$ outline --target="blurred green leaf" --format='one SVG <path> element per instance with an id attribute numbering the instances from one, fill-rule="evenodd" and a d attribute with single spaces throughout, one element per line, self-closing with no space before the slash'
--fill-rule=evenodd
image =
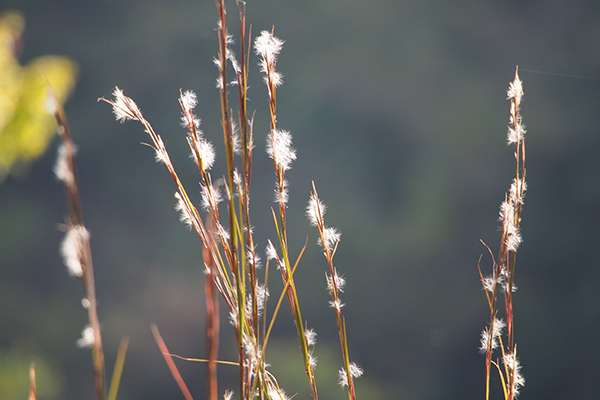
<path id="1" fill-rule="evenodd" d="M 30 352 L 17 347 L 4 352 L 0 350 L 0 399 L 26 399 L 30 384 L 29 375 L 29 370 L 31 362 L 35 362 L 37 389 L 39 398 L 50 399 L 57 399 L 61 397 L 63 388 L 61 376 L 56 372 L 56 368 L 53 368 L 48 360 L 39 355 L 33 355 Z"/>
<path id="2" fill-rule="evenodd" d="M 65 57 L 53 56 L 40 57 L 23 67 L 19 65 L 17 54 L 25 24 L 23 16 L 16 12 L 8 12 L 0 15 L 0 180 L 10 173 L 18 173 L 19 169 L 41 155 L 45 150 L 56 128 L 56 124 L 53 116 L 46 107 L 47 87 L 51 86 L 59 102 L 63 104 L 74 85 L 77 69 L 75 63 Z"/>

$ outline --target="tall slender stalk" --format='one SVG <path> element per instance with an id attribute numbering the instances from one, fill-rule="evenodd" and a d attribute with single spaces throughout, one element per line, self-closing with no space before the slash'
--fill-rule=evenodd
<path id="1" fill-rule="evenodd" d="M 312 355 L 315 333 L 306 327 L 300 308 L 294 274 L 305 248 L 293 261 L 288 247 L 286 213 L 288 193 L 285 173 L 297 155 L 291 145 L 291 133 L 278 129 L 276 114 L 276 87 L 282 84 L 282 76 L 274 68 L 283 43 L 270 32 L 263 32 L 253 41 L 246 29 L 245 3 L 237 1 L 240 19 L 240 56 L 238 60 L 231 48 L 234 42 L 227 29 L 224 0 L 215 0 L 218 18 L 218 55 L 214 60 L 218 72 L 217 85 L 221 107 L 221 125 L 225 146 L 226 172 L 224 178 L 213 181 L 210 171 L 215 159 L 214 148 L 204 137 L 194 110 L 197 104 L 197 96 L 191 91 L 181 91 L 179 101 L 182 111 L 184 124 L 188 131 L 187 141 L 201 178 L 202 211 L 207 213 L 206 225 L 179 178 L 162 140 L 142 114 L 136 103 L 115 87 L 113 100 L 99 99 L 110 104 L 118 121 L 134 120 L 140 122 L 149 136 L 158 162 L 165 164 L 175 184 L 176 209 L 180 214 L 180 220 L 196 232 L 202 242 L 204 265 L 207 275 L 207 323 L 208 381 L 207 398 L 213 400 L 217 392 L 216 364 L 223 362 L 217 360 L 218 311 L 215 293 L 219 292 L 228 308 L 236 339 L 238 362 L 234 363 L 239 369 L 239 399 L 264 399 L 283 400 L 288 399 L 265 361 L 265 349 L 283 298 L 287 297 L 298 333 L 302 355 L 313 399 L 318 400 L 314 371 L 316 360 Z M 259 63 L 267 88 L 270 123 L 267 141 L 267 154 L 273 159 L 275 170 L 275 190 L 278 212 L 272 209 L 280 254 L 270 240 L 267 247 L 267 265 L 262 285 L 257 272 L 260 266 L 260 258 L 257 254 L 250 217 L 250 189 L 254 143 L 253 120 L 247 112 L 248 69 L 251 43 L 259 59 Z M 285 285 L 269 322 L 264 312 L 269 293 L 267 287 L 269 261 L 275 259 Z M 170 369 L 186 397 L 190 396 L 162 339 L 157 339 Z M 345 371 L 356 371 L 355 365 L 348 362 L 345 323 L 340 313 L 338 324 L 345 361 Z M 237 124 L 229 97 L 229 90 L 237 85 L 238 109 Z M 219 204 L 224 199 L 228 217 L 221 216 Z M 348 379 L 354 400 L 353 374 L 348 372 Z M 229 82 L 228 72 L 233 71 L 235 79 Z M 227 218 L 226 228 L 220 222 Z"/>
<path id="2" fill-rule="evenodd" d="M 277 59 L 284 42 L 274 36 L 272 32 L 263 31 L 255 40 L 255 49 L 267 88 L 270 117 L 270 129 L 267 140 L 267 152 L 273 160 L 276 176 L 276 199 L 279 211 L 279 224 L 275 220 L 279 242 L 283 257 L 280 266 L 283 282 L 289 282 L 288 293 L 288 300 L 294 316 L 306 372 L 314 399 L 318 399 L 317 388 L 314 373 L 314 363 L 310 360 L 312 359 L 299 304 L 297 292 L 291 269 L 287 236 L 286 211 L 288 198 L 287 185 L 285 178 L 285 173 L 291 166 L 291 162 L 296 159 L 296 152 L 291 146 L 291 136 L 289 132 L 277 128 L 277 115 L 276 88 L 283 83 L 282 76 L 276 69 Z"/>
<path id="3" fill-rule="evenodd" d="M 206 311 L 206 348 L 208 356 L 207 375 L 207 400 L 216 400 L 218 396 L 217 364 L 219 343 L 220 321 L 219 314 L 218 293 L 214 282 L 216 275 L 216 266 L 209 250 L 205 247 L 203 253 L 203 258 L 208 270 L 208 274 L 205 283 Z M 210 231 L 214 232 L 214 223 L 210 218 L 207 224 Z M 209 238 L 214 246 L 214 237 L 209 237 Z"/>
<path id="4" fill-rule="evenodd" d="M 342 311 L 343 304 L 339 296 L 343 291 L 345 283 L 345 279 L 339 275 L 333 264 L 333 258 L 337 249 L 340 239 L 340 234 L 337 229 L 325 225 L 323 216 L 326 210 L 325 204 L 321 202 L 318 196 L 316 188 L 313 181 L 313 191 L 310 197 L 306 212 L 310 222 L 313 226 L 317 227 L 319 238 L 318 243 L 321 247 L 329 268 L 329 274 L 326 273 L 327 286 L 331 297 L 330 305 L 335 310 L 339 339 L 343 358 L 344 366 L 339 372 L 339 381 L 342 386 L 347 386 L 349 400 L 355 400 L 356 396 L 353 378 L 358 377 L 362 375 L 362 369 L 355 364 L 350 362 L 347 340 L 345 320 Z"/>
<path id="5" fill-rule="evenodd" d="M 510 112 L 507 138 L 508 144 L 514 144 L 516 148 L 515 153 L 515 177 L 511 185 L 510 189 L 500 207 L 501 239 L 497 259 L 493 262 L 492 275 L 485 277 L 479 272 L 486 295 L 490 312 L 490 319 L 489 326 L 482 332 L 480 351 L 486 354 L 486 400 L 489 400 L 491 367 L 495 364 L 500 375 L 505 399 L 512 400 L 518 395 L 520 387 L 524 385 L 524 379 L 520 371 L 521 367 L 517 358 L 517 348 L 514 338 L 514 319 L 513 294 L 516 289 L 514 282 L 517 249 L 522 241 L 520 233 L 521 213 L 526 188 L 525 175 L 525 130 L 520 113 L 520 106 L 523 95 L 522 83 L 519 77 L 517 67 L 514 79 L 510 84 L 507 94 L 510 101 Z M 497 295 L 501 288 L 504 294 L 504 319 L 498 318 Z M 493 350 L 499 347 L 501 351 L 503 369 L 498 363 L 493 361 Z M 503 329 L 506 328 L 506 344 L 502 339 Z M 488 246 L 488 252 L 492 253 Z"/>
<path id="6" fill-rule="evenodd" d="M 97 311 L 97 305 L 89 234 L 84 225 L 75 160 L 75 147 L 73 143 L 69 126 L 63 108 L 50 92 L 50 100 L 58 125 L 58 131 L 62 141 L 55 170 L 56 176 L 63 182 L 69 211 L 69 216 L 66 223 L 67 231 L 62 247 L 62 252 L 70 272 L 74 275 L 80 277 L 84 288 L 85 297 L 83 303 L 88 313 L 89 328 L 84 329 L 83 337 L 78 343 L 83 347 L 91 346 L 95 393 L 96 400 L 103 400 L 106 383 L 104 355 L 99 321 Z"/>
<path id="7" fill-rule="evenodd" d="M 37 400 L 37 389 L 36 376 L 35 363 L 32 362 L 30 365 L 29 372 L 30 383 L 29 388 L 28 400 Z"/>

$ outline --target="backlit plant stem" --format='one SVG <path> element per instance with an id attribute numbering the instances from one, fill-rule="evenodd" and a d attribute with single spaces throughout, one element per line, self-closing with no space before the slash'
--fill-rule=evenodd
<path id="1" fill-rule="evenodd" d="M 294 317 L 302 352 L 303 359 L 313 398 L 318 399 L 316 383 L 308 344 L 289 257 L 289 251 L 287 237 L 286 210 L 287 196 L 287 183 L 285 179 L 285 171 L 290 168 L 291 163 L 297 156 L 291 145 L 291 135 L 286 131 L 278 130 L 276 111 L 277 107 L 276 96 L 276 87 L 282 84 L 282 77 L 275 69 L 278 55 L 284 42 L 274 36 L 272 32 L 263 31 L 255 40 L 255 50 L 259 58 L 259 64 L 264 75 L 264 80 L 267 87 L 270 116 L 270 131 L 268 137 L 267 152 L 273 160 L 276 177 L 276 200 L 278 204 L 280 224 L 274 214 L 274 220 L 282 253 L 282 258 L 279 262 L 283 281 L 288 287 L 288 299 Z"/>
<path id="2" fill-rule="evenodd" d="M 76 273 L 81 279 L 84 288 L 86 308 L 88 312 L 88 321 L 93 332 L 92 359 L 95 393 L 96 400 L 103 400 L 105 388 L 105 367 L 103 347 L 97 310 L 97 304 L 95 290 L 95 286 L 89 235 L 85 229 L 84 224 L 75 161 L 75 146 L 72 140 L 70 129 L 64 110 L 58 101 L 54 97 L 50 92 L 50 101 L 54 109 L 54 114 L 58 124 L 58 131 L 62 141 L 62 147 L 55 171 L 58 177 L 64 184 L 69 213 L 69 218 L 67 222 L 67 229 L 71 232 L 77 232 L 78 239 L 78 248 L 74 249 L 77 253 L 81 273 Z"/>
<path id="3" fill-rule="evenodd" d="M 522 83 L 519 77 L 517 68 L 515 72 L 515 78 L 510 84 L 507 94 L 510 101 L 510 112 L 507 138 L 508 144 L 515 144 L 515 178 L 500 207 L 501 239 L 497 260 L 493 264 L 492 277 L 484 277 L 480 270 L 480 275 L 487 299 L 490 311 L 490 319 L 489 326 L 483 331 L 480 350 L 486 354 L 486 400 L 489 400 L 491 367 L 495 364 L 500 375 L 504 395 L 506 400 L 512 400 L 518 395 L 520 387 L 524 385 L 524 379 L 520 371 L 520 365 L 516 355 L 517 347 L 514 338 L 514 321 L 513 294 L 516 289 L 514 282 L 517 249 L 521 242 L 520 227 L 523 201 L 526 189 L 525 176 L 525 130 L 520 113 L 520 106 L 523 95 Z M 497 299 L 499 287 L 504 291 L 504 313 L 505 321 L 498 318 Z M 499 346 L 501 350 L 503 368 L 492 360 L 493 352 Z M 502 331 L 505 326 L 507 339 L 505 344 L 502 339 Z"/>
<path id="4" fill-rule="evenodd" d="M 340 376 L 340 384 L 348 387 L 348 394 L 349 400 L 355 400 L 356 396 L 353 378 L 362 375 L 362 370 L 355 364 L 350 362 L 348 350 L 345 320 L 342 311 L 343 304 L 339 296 L 342 291 L 345 284 L 344 278 L 339 275 L 333 264 L 333 260 L 340 238 L 340 234 L 337 229 L 325 226 L 324 215 L 326 208 L 325 204 L 320 201 L 314 182 L 313 183 L 313 188 L 306 211 L 310 223 L 316 227 L 319 235 L 319 243 L 322 249 L 329 268 L 329 275 L 326 273 L 326 278 L 328 290 L 332 299 L 330 303 L 335 312 L 339 338 L 343 358 L 344 366 L 339 372 Z"/>

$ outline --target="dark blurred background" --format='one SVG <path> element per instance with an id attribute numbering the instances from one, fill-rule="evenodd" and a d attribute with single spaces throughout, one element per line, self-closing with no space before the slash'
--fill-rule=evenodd
<path id="1" fill-rule="evenodd" d="M 319 333 L 317 378 L 322 399 L 346 398 L 335 382 L 341 361 L 333 311 L 329 308 L 324 276 L 326 264 L 316 245 L 316 233 L 303 216 L 313 179 L 328 209 L 325 221 L 343 232 L 335 263 L 348 280 L 344 297 L 351 357 L 366 370 L 357 383 L 358 399 L 481 399 L 484 395 L 484 357 L 478 353 L 479 337 L 489 314 L 476 266 L 481 253 L 484 273 L 492 264 L 480 239 L 497 250 L 499 237 L 498 207 L 514 175 L 513 148 L 505 145 L 509 106 L 505 92 L 518 64 L 525 91 L 522 113 L 527 128 L 527 193 L 522 224 L 523 243 L 518 252 L 515 304 L 516 340 L 526 382 L 521 399 L 596 399 L 598 391 L 600 265 L 593 251 L 600 239 L 600 132 L 600 3 L 595 1 L 339 1 L 249 1 L 246 12 L 254 34 L 274 26 L 276 35 L 286 41 L 278 66 L 285 82 L 278 92 L 279 127 L 291 130 L 299 156 L 290 173 L 289 229 L 293 252 L 297 254 L 308 236 L 309 247 L 296 274 L 305 319 Z M 182 398 L 151 336 L 150 324 L 156 322 L 172 352 L 191 357 L 204 357 L 204 296 L 200 241 L 177 220 L 171 178 L 147 147 L 138 144 L 147 139 L 138 123 L 115 123 L 109 106 L 96 100 L 109 95 L 116 84 L 133 97 L 165 141 L 183 180 L 199 202 L 196 169 L 189 159 L 177 101 L 179 88 L 196 90 L 205 134 L 216 145 L 219 158 L 212 176 L 223 175 L 224 165 L 213 57 L 216 53 L 216 14 L 213 1 L 105 0 L 4 0 L 0 10 L 19 9 L 26 17 L 22 63 L 44 54 L 64 54 L 79 63 L 79 80 L 66 110 L 79 151 L 77 159 L 86 226 L 91 233 L 99 309 L 109 373 L 122 335 L 132 340 L 125 365 L 119 400 Z M 0 187 L 0 369 L 3 398 L 26 398 L 28 362 L 37 360 L 41 399 L 92 399 L 90 351 L 75 347 L 86 320 L 79 281 L 69 277 L 58 252 L 66 210 L 62 187 L 52 173 L 58 139 L 24 175 L 9 178 Z M 249 108 L 256 111 L 256 146 L 252 212 L 260 250 L 275 234 L 269 208 L 273 205 L 273 167 L 263 150 L 267 124 L 266 92 L 253 56 Z M 280 315 L 275 339 L 266 354 L 282 386 L 297 399 L 310 398 L 290 314 Z M 203 398 L 204 364 L 181 362 L 177 363 L 196 398 Z M 234 359 L 234 342 L 229 325 L 223 322 L 222 359 Z M 234 367 L 222 366 L 220 389 L 236 388 Z M 237 38 L 237 8 L 229 1 L 229 27 Z M 491 398 L 502 398 L 497 385 Z M 273 288 L 270 310 L 278 294 Z"/>

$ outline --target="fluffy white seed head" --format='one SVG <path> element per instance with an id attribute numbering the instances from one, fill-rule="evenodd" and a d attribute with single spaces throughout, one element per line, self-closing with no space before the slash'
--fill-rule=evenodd
<path id="1" fill-rule="evenodd" d="M 241 143 L 239 131 L 237 123 L 233 120 L 231 124 L 232 126 L 232 142 L 233 150 L 235 154 L 241 154 Z"/>
<path id="2" fill-rule="evenodd" d="M 191 211 L 187 204 L 184 202 L 179 192 L 175 192 L 175 197 L 177 201 L 176 202 L 175 209 L 179 214 L 180 221 L 183 222 L 190 230 L 193 226 L 193 216 Z"/>
<path id="3" fill-rule="evenodd" d="M 226 230 L 217 220 L 216 225 L 216 232 L 219 237 L 222 240 L 226 241 L 230 239 L 230 234 L 228 230 Z"/>
<path id="4" fill-rule="evenodd" d="M 501 335 L 503 330 L 506 326 L 506 323 L 501 319 L 495 318 L 493 322 L 493 326 L 491 330 L 487 327 L 481 332 L 480 346 L 479 351 L 483 354 L 487 353 L 491 341 L 491 349 L 493 350 L 499 347 L 499 338 Z"/>
<path id="5" fill-rule="evenodd" d="M 166 165 L 167 166 L 172 165 L 170 159 L 170 158 L 163 141 L 161 137 L 157 135 L 154 137 L 156 147 L 153 147 L 155 151 L 155 161 L 158 163 L 162 163 Z"/>
<path id="6" fill-rule="evenodd" d="M 256 290 L 257 302 L 257 307 L 258 315 L 261 316 L 264 309 L 265 304 L 269 297 L 269 293 L 268 288 L 261 284 L 257 284 Z M 248 315 L 252 315 L 253 304 L 252 297 L 249 293 L 246 304 L 247 305 L 246 312 Z"/>
<path id="7" fill-rule="evenodd" d="M 95 342 L 95 338 L 93 329 L 90 325 L 86 325 L 81 334 L 81 338 L 78 339 L 76 343 L 78 347 L 83 348 L 90 348 L 94 346 Z"/>
<path id="8" fill-rule="evenodd" d="M 182 110 L 182 116 L 181 118 L 182 126 L 187 128 L 191 130 L 194 129 L 199 130 L 201 120 L 195 116 L 193 110 L 197 104 L 197 97 L 196 93 L 190 90 L 188 90 L 181 93 L 179 100 Z"/>
<path id="9" fill-rule="evenodd" d="M 274 386 L 269 386 L 267 390 L 267 394 L 269 399 L 276 400 L 289 400 L 289 398 L 282 389 Z"/>
<path id="10" fill-rule="evenodd" d="M 202 164 L 204 170 L 210 170 L 215 162 L 216 156 L 214 147 L 212 143 L 203 138 L 199 138 L 197 142 L 197 146 Z"/>
<path id="11" fill-rule="evenodd" d="M 278 259 L 277 251 L 276 250 L 274 246 L 270 240 L 269 239 L 265 250 L 266 256 L 268 260 Z"/>
<path id="12" fill-rule="evenodd" d="M 228 53 L 228 58 L 236 75 L 240 74 L 241 70 L 240 66 L 237 60 L 233 51 L 229 50 Z M 234 86 L 238 84 L 238 80 L 232 80 L 230 83 L 231 86 Z"/>
<path id="13" fill-rule="evenodd" d="M 363 375 L 363 369 L 353 362 L 352 361 L 349 365 L 349 369 L 351 377 L 353 378 L 357 378 Z M 338 372 L 338 384 L 343 387 L 348 386 L 348 375 L 345 369 L 346 368 L 341 368 Z"/>
<path id="14" fill-rule="evenodd" d="M 524 126 L 520 124 L 518 124 L 514 127 L 510 127 L 508 128 L 507 137 L 507 144 L 512 144 L 521 142 L 524 138 L 526 133 L 526 130 Z"/>
<path id="15" fill-rule="evenodd" d="M 514 211 L 511 204 L 507 201 L 506 200 L 501 203 L 500 208 L 499 216 L 499 220 L 503 222 L 506 221 L 510 220 L 512 215 L 514 215 Z"/>
<path id="16" fill-rule="evenodd" d="M 262 261 L 260 256 L 256 253 L 255 249 L 252 249 L 248 248 L 246 252 L 246 254 L 249 264 L 254 266 L 255 268 L 259 269 L 262 265 L 261 261 Z"/>
<path id="17" fill-rule="evenodd" d="M 505 280 L 500 281 L 503 292 L 505 293 L 509 291 L 508 285 Z M 515 292 L 518 290 L 517 284 L 516 286 L 513 281 L 512 289 L 511 287 L 510 291 Z"/>
<path id="18" fill-rule="evenodd" d="M 129 119 L 138 120 L 138 117 L 135 115 L 141 113 L 136 103 L 130 98 L 124 95 L 122 90 L 116 86 L 114 92 L 113 90 L 114 101 L 110 102 L 113 107 L 113 112 L 115 115 L 116 120 L 122 123 Z"/>
<path id="19" fill-rule="evenodd" d="M 282 180 L 281 184 L 275 183 L 275 197 L 274 201 L 281 204 L 287 204 L 287 203 L 289 199 L 288 184 L 287 180 Z"/>
<path id="20" fill-rule="evenodd" d="M 325 248 L 326 247 L 331 250 L 333 250 L 340 239 L 341 234 L 336 228 L 332 227 L 324 227 L 322 235 L 323 237 L 318 239 L 318 244 Z"/>
<path id="21" fill-rule="evenodd" d="M 323 203 L 312 193 L 310 196 L 308 204 L 306 210 L 306 214 L 308 218 L 309 222 L 312 226 L 316 226 L 323 225 L 323 216 L 326 210 L 327 206 Z"/>
<path id="22" fill-rule="evenodd" d="M 343 292 L 346 282 L 345 278 L 337 273 L 337 270 L 334 270 L 334 278 L 336 286 L 337 286 L 338 292 Z M 332 280 L 330 275 L 326 275 L 328 290 L 332 291 L 334 290 L 333 283 L 334 283 Z"/>
<path id="23" fill-rule="evenodd" d="M 507 91 L 507 99 L 514 99 L 517 104 L 519 104 L 520 103 L 523 96 L 523 89 L 522 82 L 519 77 L 517 72 L 516 74 L 515 72 L 515 77 L 513 81 L 514 82 L 509 83 L 509 88 Z"/>
<path id="24" fill-rule="evenodd" d="M 492 338 L 491 333 L 487 327 L 481 332 L 479 352 L 484 355 L 488 350 L 490 342 L 492 342 L 492 348 L 493 350 L 494 346 Z"/>
<path id="25" fill-rule="evenodd" d="M 257 285 L 257 304 L 259 312 L 263 310 L 266 302 L 268 299 L 270 295 L 269 291 L 267 287 L 261 284 Z"/>
<path id="26" fill-rule="evenodd" d="M 501 319 L 496 318 L 495 320 L 494 318 L 493 334 L 494 338 L 498 338 L 502 333 L 502 332 L 506 326 L 506 323 Z"/>
<path id="27" fill-rule="evenodd" d="M 234 34 L 230 34 L 227 30 L 226 35 L 226 45 L 231 45 L 235 43 L 235 39 L 233 35 Z"/>
<path id="28" fill-rule="evenodd" d="M 520 105 L 523 95 L 523 88 L 522 83 L 516 71 L 514 81 L 510 83 L 507 93 L 507 98 L 511 100 L 510 107 L 509 121 L 510 125 L 507 134 L 507 140 L 508 144 L 516 143 L 520 143 L 524 138 L 526 131 L 525 127 L 521 124 Z"/>
<path id="29" fill-rule="evenodd" d="M 280 74 L 282 73 L 276 71 L 272 71 L 270 75 L 263 78 L 263 79 L 267 85 L 270 77 L 270 80 L 275 87 L 280 87 L 283 83 L 283 74 Z"/>
<path id="30" fill-rule="evenodd" d="M 209 187 L 202 185 L 202 190 L 201 194 L 202 200 L 202 208 L 205 210 L 217 209 L 218 203 L 222 201 L 222 196 L 219 187 L 215 185 L 212 185 Z"/>
<path id="31" fill-rule="evenodd" d="M 509 251 L 515 252 L 522 241 L 522 239 L 517 224 L 515 210 L 513 200 L 509 198 L 509 200 L 501 202 L 500 211 L 500 219 L 502 222 L 502 230 L 506 238 L 506 245 Z M 521 199 L 517 199 L 517 201 L 522 201 Z"/>
<path id="32" fill-rule="evenodd" d="M 257 358 L 260 354 L 260 350 L 256 342 L 253 338 L 249 336 L 244 332 L 242 335 L 242 340 L 247 359 L 250 363 L 250 365 L 256 364 Z"/>
<path id="33" fill-rule="evenodd" d="M 276 37 L 270 32 L 266 31 L 262 31 L 259 36 L 254 39 L 254 50 L 259 58 L 258 64 L 260 67 L 261 72 L 265 74 L 263 78 L 269 89 L 269 96 L 272 96 L 271 89 L 271 85 L 276 87 L 283 84 L 283 76 L 279 72 L 275 71 L 275 64 L 277 64 L 277 58 L 280 52 L 284 42 Z"/>
<path id="34" fill-rule="evenodd" d="M 232 326 L 236 328 L 238 327 L 238 319 L 237 314 L 238 316 L 237 309 L 230 309 L 229 316 L 229 321 Z"/>
<path id="35" fill-rule="evenodd" d="M 305 329 L 305 336 L 308 346 L 312 347 L 313 346 L 316 344 L 316 340 L 317 334 L 312 328 L 308 329 Z"/>
<path id="36" fill-rule="evenodd" d="M 57 178 L 61 181 L 66 185 L 71 187 L 75 184 L 75 180 L 72 169 L 70 168 L 68 160 L 67 148 L 64 143 L 60 143 L 62 144 L 58 148 L 58 154 L 56 162 L 54 166 L 53 170 Z M 75 154 L 77 148 L 73 145 L 71 145 Z"/>
<path id="37" fill-rule="evenodd" d="M 197 131 L 199 130 L 201 123 L 201 119 L 197 118 L 193 115 L 189 116 L 185 114 L 182 114 L 181 119 L 181 126 L 189 129 L 190 125 L 194 126 Z"/>
<path id="38" fill-rule="evenodd" d="M 329 301 L 329 305 L 330 307 L 335 309 L 337 312 L 341 312 L 341 309 L 345 306 L 344 302 L 343 304 L 339 298 L 334 300 Z"/>
<path id="39" fill-rule="evenodd" d="M 513 223 L 508 227 L 512 229 L 510 229 L 507 236 L 507 241 L 506 245 L 508 250 L 514 252 L 516 252 L 518 247 L 522 242 L 522 238 L 520 234 Z"/>
<path id="40" fill-rule="evenodd" d="M 315 331 L 311 328 L 307 328 L 306 330 L 305 328 L 304 334 L 307 346 L 311 348 L 309 352 L 309 361 L 308 359 L 309 364 L 312 369 L 316 368 L 317 360 L 317 359 L 313 354 L 314 347 L 316 344 L 316 339 L 317 335 Z"/>
<path id="41" fill-rule="evenodd" d="M 268 31 L 262 31 L 259 36 L 256 37 L 254 41 L 254 46 L 256 54 L 260 57 L 260 64 L 263 72 L 265 72 L 269 65 L 274 65 L 285 42 L 272 35 L 272 33 Z"/>
<path id="42" fill-rule="evenodd" d="M 195 92 L 190 90 L 185 90 L 187 91 L 182 92 L 180 98 L 181 103 L 184 109 L 190 111 L 194 109 L 197 105 L 198 101 L 197 100 L 197 96 Z"/>
<path id="43" fill-rule="evenodd" d="M 296 158 L 296 152 L 292 147 L 292 136 L 289 131 L 274 129 L 267 136 L 267 142 L 266 151 L 269 157 L 273 159 L 277 166 L 285 171 L 291 168 L 291 164 Z"/>
<path id="44" fill-rule="evenodd" d="M 527 187 L 526 181 L 522 178 L 518 179 L 514 178 L 509 191 L 509 198 L 513 204 L 518 204 L 522 205 Z"/>
<path id="45" fill-rule="evenodd" d="M 245 191 L 245 186 L 241 176 L 239 172 L 236 167 L 233 174 L 233 178 L 234 186 L 236 190 L 236 194 L 241 197 L 242 197 L 246 194 Z M 245 225 L 244 227 L 244 231 L 246 231 L 247 227 Z"/>
<path id="46" fill-rule="evenodd" d="M 84 241 L 89 239 L 89 233 L 83 226 L 77 225 L 79 226 L 70 226 L 61 245 L 61 254 L 70 274 L 74 276 L 81 277 L 83 274 L 83 267 L 82 262 Z"/>
<path id="47" fill-rule="evenodd" d="M 493 292 L 494 286 L 503 283 L 503 277 L 504 276 L 500 275 L 496 277 L 492 276 L 485 276 L 483 282 L 482 282 L 484 290 L 488 291 L 489 293 Z"/>
<path id="48" fill-rule="evenodd" d="M 507 353 L 503 360 L 505 365 L 508 369 L 509 375 L 513 377 L 512 381 L 513 391 L 515 397 L 519 394 L 519 390 L 525 384 L 525 380 L 521 372 L 521 365 L 515 353 Z"/>

